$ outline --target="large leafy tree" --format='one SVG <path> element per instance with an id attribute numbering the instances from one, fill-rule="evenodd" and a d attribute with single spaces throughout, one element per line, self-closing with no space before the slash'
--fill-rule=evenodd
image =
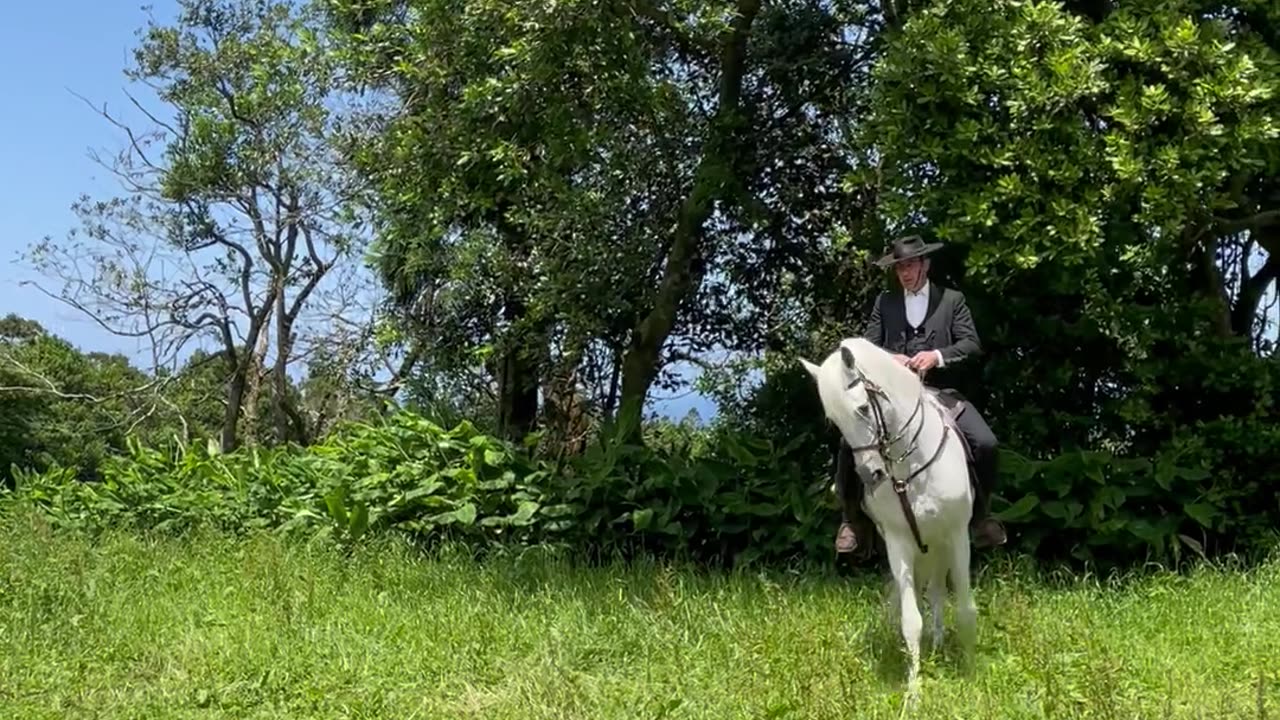
<path id="1" fill-rule="evenodd" d="M 1266 482 L 1253 483 L 1251 467 L 1275 467 L 1275 364 L 1266 341 L 1265 289 L 1275 283 L 1275 180 L 1280 169 L 1280 59 L 1266 33 L 1275 11 L 1247 4 L 1229 9 L 1195 2 L 1143 2 L 1068 8 L 1055 3 L 946 0 L 913 11 L 877 67 L 872 119 L 860 127 L 857 144 L 878 152 L 880 167 L 858 180 L 876 189 L 886 217 L 899 225 L 923 221 L 954 247 L 989 350 L 988 361 L 971 382 L 1010 445 L 1044 459 L 1086 448 L 1119 453 L 1154 462 L 1156 480 L 1176 500 L 1159 527 L 1134 525 L 1143 540 L 1170 536 L 1186 515 L 1213 529 L 1223 529 Z M 1046 504 L 1046 511 L 1069 524 L 1089 514 L 1124 525 L 1123 494 L 1109 490 Z M 1208 467 L 1240 469 L 1200 486 Z M 1116 467 L 1115 484 L 1133 480 Z"/>
<path id="2" fill-rule="evenodd" d="M 381 199 L 381 265 L 409 320 L 416 321 L 426 356 L 471 366 L 491 350 L 501 425 L 514 436 L 531 425 L 538 380 L 550 372 L 583 370 L 607 409 L 619 408 L 623 428 L 637 429 L 645 400 L 673 359 L 695 357 L 714 346 L 758 347 L 787 324 L 776 296 L 788 273 L 806 286 L 815 248 L 847 207 L 837 185 L 846 163 L 837 147 L 835 125 L 849 113 L 863 56 L 861 38 L 830 6 L 811 2 L 764 4 L 758 2 L 444 3 L 379 0 L 329 0 L 328 5 L 356 78 L 394 94 L 389 110 L 374 122 L 375 141 L 361 143 L 360 158 Z"/>

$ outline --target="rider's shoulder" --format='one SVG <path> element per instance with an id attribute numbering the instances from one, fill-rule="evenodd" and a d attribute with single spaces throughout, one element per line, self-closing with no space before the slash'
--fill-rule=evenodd
<path id="1" fill-rule="evenodd" d="M 936 288 L 941 291 L 943 299 L 949 299 L 962 302 L 966 300 L 964 293 L 959 289 L 939 284 L 935 284 Z"/>

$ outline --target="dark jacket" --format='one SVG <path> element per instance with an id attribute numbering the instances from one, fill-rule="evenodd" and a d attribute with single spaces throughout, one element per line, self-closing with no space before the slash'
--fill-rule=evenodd
<path id="1" fill-rule="evenodd" d="M 926 315 L 919 329 L 911 328 L 907 321 L 905 297 L 901 290 L 883 293 L 877 298 L 863 334 L 865 338 L 890 352 L 910 356 L 922 350 L 941 350 L 944 364 L 929 371 L 925 378 L 927 384 L 936 387 L 948 388 L 949 370 L 971 358 L 981 355 L 982 347 L 970 312 L 962 292 L 931 282 Z"/>

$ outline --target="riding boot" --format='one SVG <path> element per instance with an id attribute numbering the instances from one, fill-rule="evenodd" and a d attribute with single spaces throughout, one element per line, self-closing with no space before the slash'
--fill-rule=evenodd
<path id="1" fill-rule="evenodd" d="M 840 443 L 835 479 L 836 488 L 841 508 L 841 524 L 836 534 L 835 546 L 837 554 L 855 554 L 855 557 L 865 557 L 871 549 L 867 519 L 863 513 L 860 500 L 863 492 L 861 479 L 856 470 L 852 451 L 842 439 Z"/>
<path id="2" fill-rule="evenodd" d="M 1005 529 L 999 520 L 990 516 L 990 502 L 994 489 L 997 476 L 997 453 L 993 450 L 986 453 L 975 464 L 977 479 L 975 486 L 975 499 L 970 526 L 974 536 L 975 545 L 980 548 L 992 547 L 1004 544 L 1007 540 Z"/>

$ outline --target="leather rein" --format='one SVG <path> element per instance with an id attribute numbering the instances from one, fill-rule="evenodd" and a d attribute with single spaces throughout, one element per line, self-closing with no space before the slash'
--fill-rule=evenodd
<path id="1" fill-rule="evenodd" d="M 863 383 L 866 387 L 869 402 L 874 418 L 876 440 L 872 443 L 851 448 L 852 453 L 877 451 L 887 468 L 893 468 L 913 454 L 918 448 L 918 441 L 925 424 L 923 412 L 925 391 L 923 387 L 911 414 L 895 434 L 890 435 L 888 426 L 880 400 L 890 401 L 889 394 L 859 373 L 846 387 L 846 392 Z M 928 553 L 928 547 L 922 540 L 917 521 L 906 496 L 907 484 L 936 462 L 945 446 L 951 429 L 939 409 L 939 419 L 943 421 L 943 436 L 938 446 L 926 462 L 905 478 L 900 478 L 890 472 L 894 489 L 914 538 L 922 553 Z M 892 447 L 904 438 L 918 415 L 919 421 L 907 447 L 897 458 L 892 457 Z"/>

